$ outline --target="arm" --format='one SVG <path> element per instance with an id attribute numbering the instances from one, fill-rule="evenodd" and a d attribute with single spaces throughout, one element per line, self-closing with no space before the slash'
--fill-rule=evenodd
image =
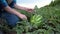
<path id="1" fill-rule="evenodd" d="M 8 6 L 3 9 L 12 14 L 18 15 L 17 16 L 22 19 L 23 20 L 28 18 L 24 15 L 20 13 L 14 9 L 13 9 Z"/>
<path id="2" fill-rule="evenodd" d="M 0 0 L 1 8 L 2 6 L 3 10 L 7 11 L 9 13 L 17 15 L 18 17 L 22 19 L 26 18 L 27 20 L 26 16 L 13 9 L 9 7 L 5 0 Z"/>
<path id="3" fill-rule="evenodd" d="M 8 12 L 9 13 L 14 14 L 18 16 L 21 14 L 22 13 L 20 13 L 13 9 L 8 6 L 4 7 L 4 10 Z"/>
<path id="4" fill-rule="evenodd" d="M 32 12 L 33 10 L 34 9 L 23 7 L 16 4 L 14 4 L 14 6 L 17 10 L 18 9 L 24 10 L 28 12 Z"/>
<path id="5" fill-rule="evenodd" d="M 20 6 L 16 4 L 14 4 L 14 6 L 16 9 L 27 10 L 28 8 Z"/>

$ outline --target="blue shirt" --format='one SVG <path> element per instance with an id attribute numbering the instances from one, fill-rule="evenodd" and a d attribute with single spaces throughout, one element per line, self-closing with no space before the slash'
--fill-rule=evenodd
<path id="1" fill-rule="evenodd" d="M 4 7 L 9 6 L 12 8 L 14 8 L 14 4 L 16 3 L 16 0 L 14 0 L 8 5 L 7 1 L 5 0 L 0 0 L 0 12 Z"/>

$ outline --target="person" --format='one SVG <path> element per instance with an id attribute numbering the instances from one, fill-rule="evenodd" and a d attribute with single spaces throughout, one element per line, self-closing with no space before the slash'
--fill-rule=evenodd
<path id="1" fill-rule="evenodd" d="M 16 26 L 17 21 L 18 23 L 19 18 L 23 20 L 23 19 L 27 19 L 27 17 L 23 14 L 19 13 L 18 11 L 13 8 L 15 8 L 27 11 L 28 12 L 32 12 L 33 10 L 34 9 L 24 7 L 17 5 L 16 0 L 0 0 L 0 16 L 1 18 L 2 14 L 4 15 L 3 18 L 6 19 L 8 25 L 13 28 L 15 26 Z"/>

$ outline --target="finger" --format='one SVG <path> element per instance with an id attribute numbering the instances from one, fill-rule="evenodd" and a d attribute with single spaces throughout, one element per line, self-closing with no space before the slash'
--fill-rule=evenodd
<path id="1" fill-rule="evenodd" d="M 27 20 L 27 19 L 26 15 L 23 19 L 23 20 Z"/>

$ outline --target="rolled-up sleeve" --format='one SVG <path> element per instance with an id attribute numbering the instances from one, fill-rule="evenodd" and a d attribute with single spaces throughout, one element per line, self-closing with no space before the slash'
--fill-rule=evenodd
<path id="1" fill-rule="evenodd" d="M 16 3 L 16 0 L 13 0 L 13 3 Z"/>
<path id="2" fill-rule="evenodd" d="M 12 4 L 14 4 L 12 5 L 16 4 L 16 0 L 13 0 Z"/>
<path id="3" fill-rule="evenodd" d="M 16 0 L 13 0 L 11 4 L 10 5 L 11 8 L 14 8 L 14 4 L 16 4 Z"/>
<path id="4" fill-rule="evenodd" d="M 7 3 L 6 0 L 0 0 L 0 7 L 4 8 L 5 7 L 9 5 Z"/>

